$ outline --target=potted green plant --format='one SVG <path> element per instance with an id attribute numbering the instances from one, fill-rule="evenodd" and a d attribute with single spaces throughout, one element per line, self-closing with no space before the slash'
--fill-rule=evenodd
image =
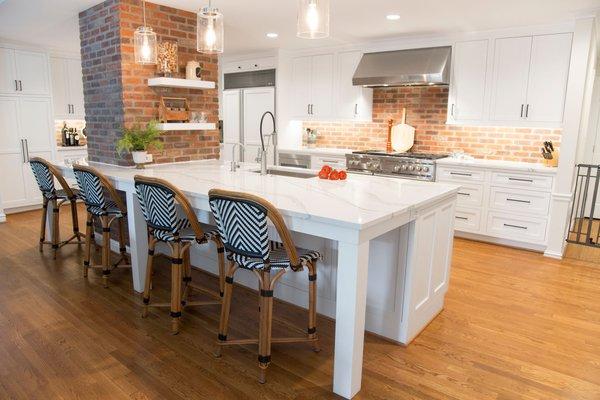
<path id="1" fill-rule="evenodd" d="M 138 123 L 129 128 L 125 127 L 123 129 L 123 135 L 118 141 L 116 145 L 117 152 L 121 155 L 124 153 L 131 153 L 135 164 L 138 169 L 142 169 L 147 161 L 149 149 L 161 150 L 163 148 L 163 144 L 160 140 L 161 131 L 157 127 L 158 122 L 155 120 L 151 120 L 144 129 Z"/>

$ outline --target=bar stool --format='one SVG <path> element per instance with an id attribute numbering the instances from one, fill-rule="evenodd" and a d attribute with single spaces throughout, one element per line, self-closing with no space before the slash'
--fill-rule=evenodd
<path id="1" fill-rule="evenodd" d="M 136 175 L 134 178 L 136 191 L 148 229 L 149 239 L 147 266 L 143 299 L 144 307 L 142 318 L 147 316 L 149 306 L 158 307 L 170 307 L 170 315 L 172 319 L 172 334 L 179 334 L 181 314 L 183 307 L 221 304 L 222 300 L 225 280 L 224 271 L 224 247 L 217 231 L 204 232 L 188 200 L 181 191 L 165 180 Z M 207 244 L 209 240 L 213 241 L 217 248 L 219 272 L 219 282 L 220 292 L 216 293 L 196 285 L 192 283 L 190 256 L 190 251 L 192 244 Z M 162 303 L 150 304 L 150 291 L 152 279 L 154 251 L 157 242 L 165 242 L 171 249 L 171 303 Z M 189 301 L 188 296 L 192 289 L 208 295 L 218 300 L 208 301 Z M 178 204 L 186 217 L 181 218 L 177 211 Z M 182 280 L 185 285 L 182 292 Z"/>
<path id="2" fill-rule="evenodd" d="M 309 251 L 299 256 L 290 234 L 279 211 L 269 202 L 259 197 L 244 193 L 213 189 L 209 191 L 209 203 L 215 219 L 219 233 L 226 249 L 229 265 L 225 280 L 225 292 L 220 321 L 216 357 L 221 357 L 221 346 L 234 345 L 258 344 L 259 382 L 265 384 L 266 370 L 271 360 L 271 343 L 311 342 L 314 352 L 320 351 L 316 329 L 316 296 L 317 260 L 321 259 L 321 254 L 316 251 Z M 271 338 L 273 294 L 276 283 L 288 270 L 301 271 L 304 267 L 308 268 L 309 294 L 308 327 L 306 335 L 301 337 Z M 259 304 L 260 314 L 258 339 L 248 339 L 228 340 L 227 336 L 234 274 L 239 267 L 250 270 L 257 276 L 259 285 Z M 282 242 L 278 243 L 269 240 L 268 231 L 268 219 L 273 223 Z"/>
<path id="3" fill-rule="evenodd" d="M 67 244 L 81 244 L 81 238 L 83 235 L 79 232 L 77 208 L 76 201 L 77 203 L 78 190 L 69 186 L 62 174 L 54 165 L 44 159 L 37 157 L 32 157 L 29 162 L 35 179 L 42 194 L 43 200 L 43 204 L 39 244 L 39 251 L 43 253 L 43 244 L 50 244 L 53 250 L 53 256 L 55 260 L 58 249 Z M 72 229 L 73 235 L 66 240 L 60 242 L 59 225 L 59 214 L 60 206 L 67 202 L 70 201 L 72 221 Z M 48 216 L 48 205 L 50 202 L 52 206 L 52 236 L 51 241 L 45 241 L 46 223 Z M 62 189 L 56 189 L 54 178 L 58 181 Z M 73 240 L 78 242 L 72 243 Z"/>
<path id="4" fill-rule="evenodd" d="M 83 276 L 87 277 L 89 268 L 102 270 L 103 287 L 108 287 L 108 278 L 112 270 L 116 268 L 132 268 L 128 263 L 126 251 L 124 225 L 123 219 L 127 217 L 127 209 L 118 195 L 115 188 L 105 176 L 95 169 L 87 166 L 74 164 L 73 168 L 77 182 L 80 188 L 80 196 L 83 200 L 87 208 L 86 239 L 85 258 L 83 264 Z M 94 230 L 93 226 L 96 219 L 100 221 L 102 228 L 102 265 L 90 265 L 91 257 L 91 247 L 94 240 Z M 119 247 L 120 257 L 116 263 L 111 263 L 110 234 L 113 221 L 118 221 L 119 235 Z"/>

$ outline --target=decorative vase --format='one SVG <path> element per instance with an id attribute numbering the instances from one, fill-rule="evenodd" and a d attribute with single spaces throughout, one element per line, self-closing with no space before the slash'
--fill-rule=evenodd
<path id="1" fill-rule="evenodd" d="M 195 61 L 188 61 L 188 62 L 186 66 L 186 79 L 191 80 L 197 80 L 201 79 L 201 68 L 199 62 Z"/>
<path id="2" fill-rule="evenodd" d="M 144 165 L 147 161 L 148 159 L 148 155 L 147 151 L 131 151 L 132 157 L 137 169 L 144 169 Z"/>

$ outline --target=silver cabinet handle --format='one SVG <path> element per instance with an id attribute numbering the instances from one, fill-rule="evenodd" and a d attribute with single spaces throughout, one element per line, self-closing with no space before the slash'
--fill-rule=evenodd
<path id="1" fill-rule="evenodd" d="M 468 220 L 468 219 L 467 217 L 455 216 L 455 219 L 464 220 Z"/>
<path id="2" fill-rule="evenodd" d="M 19 90 L 22 91 L 23 91 L 23 87 L 22 82 L 23 81 L 19 80 Z"/>
<path id="3" fill-rule="evenodd" d="M 307 114 L 310 115 L 310 104 L 307 104 Z"/>
<path id="4" fill-rule="evenodd" d="M 313 115 L 314 115 L 314 104 L 310 104 L 310 114 Z"/>
<path id="5" fill-rule="evenodd" d="M 355 116 L 358 115 L 358 104 L 356 103 L 355 102 L 354 113 Z"/>
<path id="6" fill-rule="evenodd" d="M 73 114 L 74 114 L 74 107 L 71 103 L 69 106 L 70 108 L 70 113 Z"/>
<path id="7" fill-rule="evenodd" d="M 454 102 L 451 106 L 451 117 L 454 118 L 455 116 L 455 106 Z"/>
<path id="8" fill-rule="evenodd" d="M 517 199 L 507 198 L 506 200 L 511 202 L 515 202 L 522 203 L 531 204 L 531 201 L 527 200 L 523 200 Z"/>
<path id="9" fill-rule="evenodd" d="M 470 196 L 471 194 L 469 193 L 459 192 L 456 194 L 464 196 Z"/>
<path id="10" fill-rule="evenodd" d="M 14 80 L 15 84 L 15 91 L 19 91 L 19 89 L 18 80 Z"/>
<path id="11" fill-rule="evenodd" d="M 466 173 L 454 172 L 450 172 L 450 175 L 465 176 L 471 177 L 473 175 L 470 173 Z"/>
<path id="12" fill-rule="evenodd" d="M 516 228 L 525 230 L 529 229 L 525 226 L 522 226 L 518 225 L 508 224 L 504 223 L 503 225 L 506 227 Z"/>
<path id="13" fill-rule="evenodd" d="M 508 180 L 515 181 L 524 182 L 533 183 L 533 181 L 532 179 L 518 178 L 508 177 Z"/>
<path id="14" fill-rule="evenodd" d="M 525 113 L 525 117 L 528 118 L 529 110 L 530 106 L 528 103 L 526 106 Z"/>
<path id="15" fill-rule="evenodd" d="M 21 140 L 21 144 L 22 160 L 23 163 L 27 163 L 26 162 L 25 148 L 24 139 L 19 139 Z"/>
<path id="16" fill-rule="evenodd" d="M 26 162 L 29 162 L 30 158 L 29 151 L 28 143 L 28 139 L 24 139 L 25 145 Z"/>
<path id="17" fill-rule="evenodd" d="M 523 118 L 524 108 L 524 104 L 521 104 L 521 106 L 520 117 Z"/>

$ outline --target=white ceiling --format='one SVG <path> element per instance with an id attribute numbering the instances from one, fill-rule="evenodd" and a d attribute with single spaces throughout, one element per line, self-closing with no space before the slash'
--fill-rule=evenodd
<path id="1" fill-rule="evenodd" d="M 279 48 L 297 48 L 338 44 L 374 39 L 412 35 L 432 35 L 444 33 L 473 31 L 563 22 L 600 7 L 600 0 L 368 0 L 331 0 L 331 38 L 311 41 L 295 38 L 295 29 L 297 0 L 213 0 L 213 5 L 221 9 L 225 17 L 225 50 L 228 55 L 272 50 Z M 0 38 L 71 51 L 79 51 L 77 13 L 100 2 L 99 0 L 0 0 Z M 154 0 L 153 2 L 191 11 L 195 11 L 207 4 L 207 0 Z M 397 13 L 402 17 L 397 21 L 389 21 L 384 17 L 390 13 Z M 269 39 L 264 36 L 268 32 L 279 33 L 278 39 Z"/>

